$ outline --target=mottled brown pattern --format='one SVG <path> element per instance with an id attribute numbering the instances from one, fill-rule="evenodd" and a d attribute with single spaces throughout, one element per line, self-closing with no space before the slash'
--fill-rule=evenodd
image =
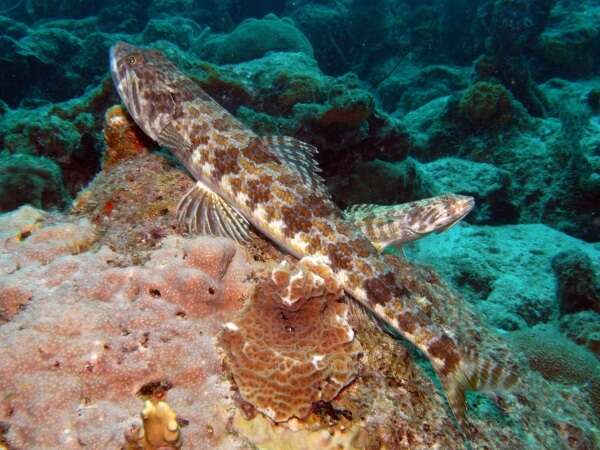
<path id="1" fill-rule="evenodd" d="M 188 110 L 192 119 L 197 119 L 200 117 L 200 113 L 198 109 L 198 108 L 193 105 L 189 105 L 191 106 L 188 106 Z"/>
<path id="2" fill-rule="evenodd" d="M 328 238 L 332 238 L 334 230 L 333 229 L 327 222 L 328 221 L 320 220 L 315 220 L 314 224 L 313 225 L 324 237 Z"/>
<path id="3" fill-rule="evenodd" d="M 395 298 L 399 299 L 409 294 L 409 293 L 400 282 L 397 281 L 395 274 L 386 267 L 385 270 L 386 270 L 385 274 L 381 277 L 387 284 L 387 285 L 391 287 L 392 294 Z"/>
<path id="4" fill-rule="evenodd" d="M 263 169 L 247 159 L 243 158 L 239 159 L 239 163 L 242 167 L 243 168 L 243 172 L 247 175 L 255 175 L 260 176 L 264 171 Z"/>
<path id="5" fill-rule="evenodd" d="M 268 150 L 263 142 L 259 138 L 255 138 L 242 150 L 242 154 L 247 158 L 257 164 L 265 164 L 269 162 L 278 162 L 278 159 Z"/>
<path id="6" fill-rule="evenodd" d="M 214 128 L 213 130 L 210 131 L 210 138 L 214 144 L 218 147 L 224 147 L 228 145 L 229 145 L 229 139 L 226 135 L 221 133 L 215 132 Z"/>
<path id="7" fill-rule="evenodd" d="M 280 188 L 281 187 L 274 186 L 272 190 L 274 195 L 279 199 L 286 203 L 290 204 L 294 202 L 295 200 L 294 196 L 293 195 L 289 190 Z"/>
<path id="8" fill-rule="evenodd" d="M 280 218 L 279 217 L 278 210 L 274 207 L 271 205 L 266 205 L 265 207 L 266 217 L 269 222 L 273 221 Z"/>
<path id="9" fill-rule="evenodd" d="M 241 169 L 238 160 L 239 150 L 233 147 L 228 147 L 225 149 L 215 149 L 212 163 L 214 167 L 213 174 L 216 180 L 220 181 L 223 176 L 229 174 L 237 174 Z"/>
<path id="10" fill-rule="evenodd" d="M 209 140 L 208 135 L 204 134 L 191 133 L 191 143 L 194 148 L 207 145 L 207 144 Z M 207 152 L 201 152 L 203 154 Z"/>
<path id="11" fill-rule="evenodd" d="M 222 117 L 215 119 L 212 123 L 213 127 L 218 131 L 226 131 L 230 128 L 232 124 L 230 120 L 228 120 L 224 117 Z"/>
<path id="12" fill-rule="evenodd" d="M 374 273 L 374 272 L 371 266 L 363 260 L 357 260 L 356 262 L 355 260 L 355 265 L 356 271 L 357 271 L 362 275 L 366 277 L 371 277 Z"/>
<path id="13" fill-rule="evenodd" d="M 321 195 L 311 194 L 304 199 L 304 201 L 308 208 L 312 211 L 314 216 L 319 217 L 328 217 L 332 215 L 337 213 L 337 209 L 328 201 Z"/>
<path id="14" fill-rule="evenodd" d="M 335 226 L 338 234 L 342 235 L 343 236 L 351 237 L 359 234 L 356 232 L 358 231 L 354 226 L 349 224 L 344 220 L 339 220 L 335 222 Z"/>
<path id="15" fill-rule="evenodd" d="M 233 192 L 234 196 L 235 195 L 242 190 L 242 177 L 238 176 L 234 177 L 233 176 L 229 178 L 229 183 Z"/>
<path id="16" fill-rule="evenodd" d="M 410 312 L 407 311 L 400 313 L 397 317 L 398 324 L 399 328 L 403 330 L 408 333 L 413 334 L 416 328 L 416 317 Z"/>
<path id="17" fill-rule="evenodd" d="M 247 181 L 245 187 L 246 187 L 245 191 L 248 196 L 248 200 L 245 202 L 250 209 L 255 209 L 258 204 L 268 202 L 271 197 L 271 189 L 272 178 L 269 176 L 263 176 L 258 179 L 251 179 Z"/>
<path id="18" fill-rule="evenodd" d="M 382 280 L 381 275 L 376 277 L 368 278 L 363 282 L 363 286 L 367 294 L 369 300 L 371 304 L 377 304 L 384 305 L 389 302 L 392 298 L 392 294 L 388 286 L 386 281 Z"/>
<path id="19" fill-rule="evenodd" d="M 350 270 L 352 266 L 353 255 L 352 248 L 347 244 L 343 242 L 337 244 L 329 243 L 327 251 L 331 262 L 331 266 L 333 270 Z"/>
<path id="20" fill-rule="evenodd" d="M 361 278 L 360 277 L 356 272 L 350 272 L 348 276 L 348 281 L 350 288 L 355 289 L 359 287 Z"/>
<path id="21" fill-rule="evenodd" d="M 311 228 L 311 221 L 312 217 L 311 213 L 308 209 L 301 205 L 296 204 L 292 206 L 284 206 L 282 209 L 282 219 L 285 224 L 284 233 L 286 237 L 291 238 L 298 232 L 309 232 Z"/>
<path id="22" fill-rule="evenodd" d="M 278 176 L 278 180 L 281 185 L 286 186 L 292 186 L 298 183 L 300 181 L 299 180 L 297 176 L 290 173 L 283 173 Z"/>
<path id="23" fill-rule="evenodd" d="M 309 244 L 307 248 L 307 252 L 311 254 L 315 254 L 319 252 L 321 250 L 322 246 L 322 242 L 320 236 L 317 234 L 313 234 L 309 237 L 308 242 Z"/>
<path id="24" fill-rule="evenodd" d="M 429 353 L 434 357 L 444 361 L 444 366 L 441 370 L 443 375 L 447 375 L 455 370 L 460 362 L 460 356 L 457 351 L 455 343 L 446 335 L 443 334 L 432 341 L 428 348 Z"/>
<path id="25" fill-rule="evenodd" d="M 366 258 L 374 253 L 375 249 L 373 247 L 366 239 L 361 238 L 348 242 L 354 251 L 356 255 L 362 258 Z"/>

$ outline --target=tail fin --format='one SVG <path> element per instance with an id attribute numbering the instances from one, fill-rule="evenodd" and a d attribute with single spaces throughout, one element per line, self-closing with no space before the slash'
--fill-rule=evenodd
<path id="1" fill-rule="evenodd" d="M 465 429 L 466 403 L 466 391 L 498 391 L 510 389 L 516 384 L 519 378 L 515 372 L 504 367 L 492 359 L 482 358 L 475 352 L 465 352 L 461 361 L 456 370 L 448 374 L 441 377 L 442 382 L 452 411 L 462 428 Z"/>

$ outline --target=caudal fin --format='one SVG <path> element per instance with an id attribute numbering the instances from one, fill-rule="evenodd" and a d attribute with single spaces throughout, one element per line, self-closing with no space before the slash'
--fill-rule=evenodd
<path id="1" fill-rule="evenodd" d="M 516 384 L 519 378 L 515 372 L 504 367 L 492 359 L 479 357 L 475 352 L 466 352 L 456 370 L 446 375 L 441 377 L 450 406 L 457 420 L 464 429 L 466 413 L 466 391 L 498 391 L 510 389 Z"/>

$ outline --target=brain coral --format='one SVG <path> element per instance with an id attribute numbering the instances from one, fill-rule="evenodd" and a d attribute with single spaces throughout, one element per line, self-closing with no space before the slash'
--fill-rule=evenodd
<path id="1" fill-rule="evenodd" d="M 513 333 L 513 341 L 518 349 L 525 354 L 531 367 L 548 380 L 572 384 L 580 384 L 588 382 L 595 374 L 600 374 L 600 365 L 594 354 L 575 344 L 558 331 L 547 327 L 538 326 L 525 331 Z"/>
<path id="2" fill-rule="evenodd" d="M 313 404 L 319 401 L 329 401 L 336 397 L 340 391 L 354 379 L 356 363 L 360 347 L 347 320 L 348 308 L 343 302 L 331 281 L 300 268 L 290 272 L 285 265 L 274 270 L 272 279 L 264 279 L 258 283 L 249 303 L 236 320 L 225 325 L 220 344 L 225 352 L 227 363 L 244 399 L 276 422 L 286 421 L 293 417 L 304 418 L 310 414 Z M 318 274 L 328 276 L 326 268 Z"/>

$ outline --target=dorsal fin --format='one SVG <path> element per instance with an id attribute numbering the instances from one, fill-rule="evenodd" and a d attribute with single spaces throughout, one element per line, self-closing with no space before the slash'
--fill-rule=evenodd
<path id="1" fill-rule="evenodd" d="M 347 218 L 353 221 L 371 221 L 376 220 L 381 221 L 386 220 L 392 216 L 388 211 L 392 208 L 396 210 L 400 210 L 406 207 L 406 204 L 403 204 L 390 206 L 374 204 L 354 204 L 345 209 L 344 213 Z"/>
<path id="2" fill-rule="evenodd" d="M 317 162 L 314 158 L 318 151 L 316 147 L 292 137 L 286 136 L 267 136 L 262 138 L 262 140 L 279 160 L 283 164 L 299 175 L 306 187 L 322 194 L 329 193 L 323 179 L 320 175 L 321 170 Z"/>
<path id="3" fill-rule="evenodd" d="M 228 237 L 239 243 L 249 242 L 250 238 L 250 223 L 223 199 L 200 181 L 198 181 L 182 198 L 177 208 L 177 218 L 179 225 L 187 228 L 189 232 L 219 236 Z"/>

